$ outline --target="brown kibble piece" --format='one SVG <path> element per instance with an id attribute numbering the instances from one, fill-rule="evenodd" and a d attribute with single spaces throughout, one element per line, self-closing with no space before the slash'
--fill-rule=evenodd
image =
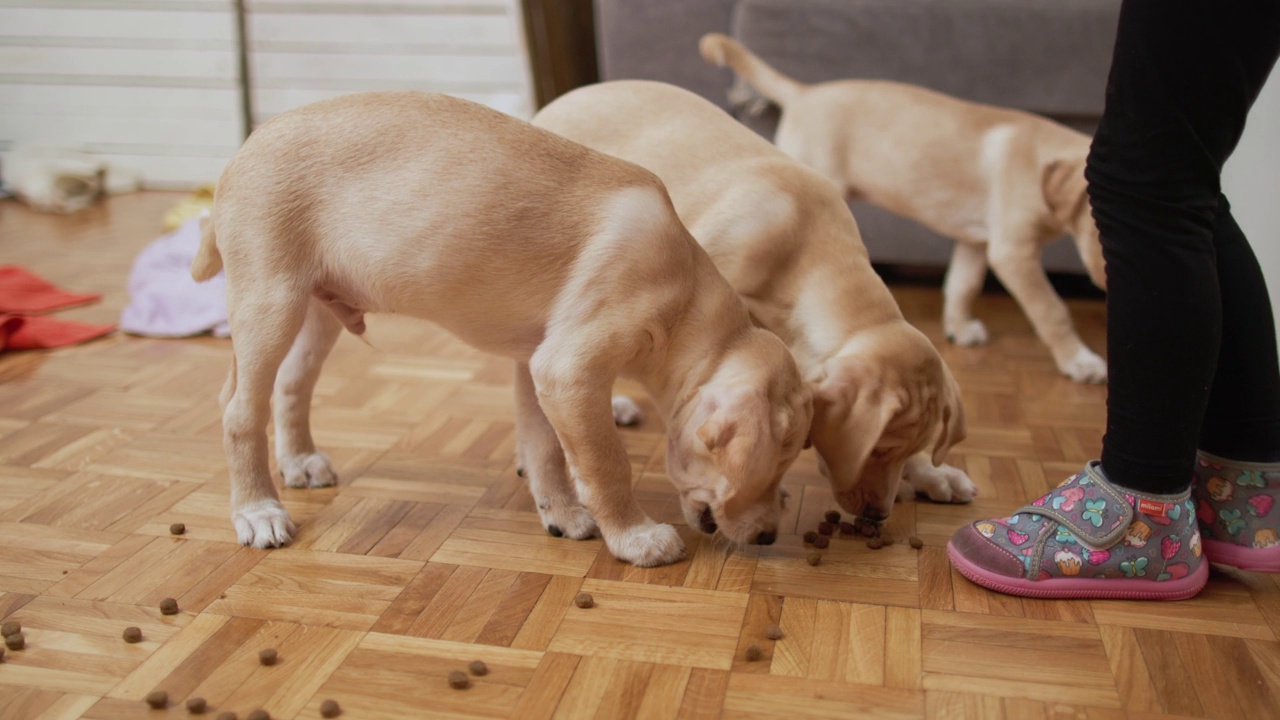
<path id="1" fill-rule="evenodd" d="M 818 536 L 817 532 L 813 531 L 809 531 L 803 534 L 803 541 L 806 543 L 811 544 L 815 541 Z"/>
<path id="2" fill-rule="evenodd" d="M 812 566 L 816 566 L 820 564 L 821 560 L 821 556 L 816 553 L 812 553 L 807 556 L 807 560 L 808 564 Z"/>
<path id="3" fill-rule="evenodd" d="M 185 532 L 185 524 L 181 523 L 175 523 L 170 525 L 169 532 L 173 535 L 183 535 Z"/>
<path id="4" fill-rule="evenodd" d="M 778 625 L 769 625 L 766 629 L 765 634 L 768 639 L 775 640 L 781 639 L 783 637 L 783 633 L 781 629 Z"/>
<path id="5" fill-rule="evenodd" d="M 160 690 L 150 692 L 145 698 L 145 703 L 154 709 L 162 709 L 168 706 L 168 696 L 167 692 Z"/>
<path id="6" fill-rule="evenodd" d="M 895 540 L 891 534 L 884 533 L 880 535 L 880 539 L 884 546 L 889 546 L 894 544 Z"/>
<path id="7" fill-rule="evenodd" d="M 470 663 L 469 668 L 472 675 L 479 676 L 487 675 L 488 671 L 487 665 L 482 660 L 476 660 Z"/>
<path id="8" fill-rule="evenodd" d="M 823 536 L 828 536 L 832 535 L 834 531 L 834 526 L 830 523 L 822 522 L 818 524 L 817 529 L 818 533 Z"/>
<path id="9" fill-rule="evenodd" d="M 21 632 L 21 624 L 15 621 L 9 621 L 0 626 L 0 635 L 7 637 L 15 634 Z"/>
<path id="10" fill-rule="evenodd" d="M 259 652 L 259 660 L 262 665 L 269 666 L 276 664 L 278 657 L 277 651 L 273 648 L 268 648 Z"/>
<path id="11" fill-rule="evenodd" d="M 838 511 L 830 510 L 825 513 L 825 517 L 826 521 L 834 525 L 840 523 L 841 515 Z"/>
<path id="12" fill-rule="evenodd" d="M 187 711 L 193 714 L 203 714 L 207 709 L 207 704 L 205 699 L 201 697 L 195 697 L 187 699 L 186 703 Z"/>
<path id="13" fill-rule="evenodd" d="M 825 535 L 819 535 L 815 540 L 814 547 L 821 549 L 825 549 L 829 547 L 830 541 L 829 537 Z"/>
<path id="14" fill-rule="evenodd" d="M 466 689 L 470 684 L 469 679 L 465 673 L 459 670 L 455 670 L 449 674 L 449 683 L 452 688 L 457 689 Z"/>
<path id="15" fill-rule="evenodd" d="M 839 530 L 842 535 L 853 535 L 856 533 L 856 529 L 854 525 L 846 521 L 839 523 Z"/>
<path id="16" fill-rule="evenodd" d="M 750 644 L 746 650 L 746 660 L 753 662 L 760 660 L 763 654 L 759 645 L 755 644 Z"/>
<path id="17" fill-rule="evenodd" d="M 25 636 L 20 632 L 4 637 L 4 645 L 10 650 L 18 651 L 23 649 L 25 646 Z"/>
<path id="18" fill-rule="evenodd" d="M 860 533 L 863 537 L 872 538 L 879 535 L 879 530 L 877 526 L 873 524 L 863 524 L 860 529 Z"/>
<path id="19" fill-rule="evenodd" d="M 323 718 L 333 718 L 337 717 L 342 713 L 339 704 L 334 700 L 328 699 L 323 701 L 320 707 L 320 712 Z"/>
<path id="20" fill-rule="evenodd" d="M 217 720 L 238 720 L 237 716 L 234 712 L 228 711 L 224 711 L 217 716 Z"/>
<path id="21" fill-rule="evenodd" d="M 873 537 L 866 541 L 866 546 L 870 549 L 876 550 L 880 549 L 884 547 L 884 543 L 882 539 Z"/>
<path id="22" fill-rule="evenodd" d="M 924 544 L 922 540 L 918 537 L 913 536 L 909 538 L 909 544 L 912 548 L 917 550 L 922 549 Z"/>
<path id="23" fill-rule="evenodd" d="M 179 613 L 179 607 L 177 601 L 173 598 L 165 598 L 160 603 L 159 608 L 162 614 L 167 615 L 173 615 Z"/>
<path id="24" fill-rule="evenodd" d="M 125 629 L 122 636 L 124 641 L 128 643 L 136 643 L 142 641 L 142 633 L 139 627 L 131 626 Z"/>
<path id="25" fill-rule="evenodd" d="M 592 596 L 586 593 L 580 593 L 575 597 L 574 602 L 577 607 L 585 609 L 593 607 L 594 603 Z"/>
<path id="26" fill-rule="evenodd" d="M 255 709 L 247 715 L 247 720 L 272 720 L 269 712 L 263 709 Z"/>

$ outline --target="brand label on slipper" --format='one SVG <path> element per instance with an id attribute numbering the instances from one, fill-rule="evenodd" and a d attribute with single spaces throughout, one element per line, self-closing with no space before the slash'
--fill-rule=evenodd
<path id="1" fill-rule="evenodd" d="M 1169 517 L 1173 504 L 1161 502 L 1145 498 L 1138 498 L 1138 511 L 1146 515 L 1154 517 Z"/>

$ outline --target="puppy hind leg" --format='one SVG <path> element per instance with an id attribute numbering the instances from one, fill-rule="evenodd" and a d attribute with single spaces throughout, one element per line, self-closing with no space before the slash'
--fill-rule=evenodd
<path id="1" fill-rule="evenodd" d="M 553 536 L 586 539 L 594 536 L 598 533 L 595 521 L 580 501 L 569 475 L 565 455 L 555 431 L 539 404 L 533 380 L 527 363 L 518 363 L 515 370 L 517 450 L 517 462 L 528 482 L 530 491 L 545 529 Z"/>
<path id="2" fill-rule="evenodd" d="M 277 374 L 273 396 L 277 460 L 285 485 L 292 488 L 323 487 L 337 484 L 338 477 L 328 457 L 317 452 L 310 428 L 310 411 L 314 389 L 324 361 L 340 334 L 343 324 L 320 300 L 312 298 L 307 305 L 305 320 Z"/>
<path id="3" fill-rule="evenodd" d="M 985 245 L 960 241 L 954 247 L 944 285 L 944 303 L 943 322 L 947 340 L 961 346 L 985 345 L 990 339 L 984 324 L 973 316 L 973 305 L 981 291 L 986 278 L 987 264 Z"/>

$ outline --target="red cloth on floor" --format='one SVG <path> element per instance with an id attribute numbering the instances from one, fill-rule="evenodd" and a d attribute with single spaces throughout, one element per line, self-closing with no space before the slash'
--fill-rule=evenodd
<path id="1" fill-rule="evenodd" d="M 44 316 L 26 316 L 0 315 L 0 351 L 10 351 L 54 348 L 83 342 L 109 333 L 116 329 L 114 325 L 98 325 Z"/>
<path id="2" fill-rule="evenodd" d="M 81 294 L 64 291 L 22 267 L 10 265 L 0 267 L 0 313 L 42 313 L 97 301 L 101 298 L 101 294 Z"/>

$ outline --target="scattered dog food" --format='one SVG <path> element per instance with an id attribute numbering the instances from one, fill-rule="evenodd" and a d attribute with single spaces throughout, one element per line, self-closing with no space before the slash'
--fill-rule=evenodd
<path id="1" fill-rule="evenodd" d="M 469 687 L 470 681 L 466 673 L 459 670 L 455 670 L 449 674 L 449 683 L 452 688 L 457 689 L 465 689 Z"/>
<path id="2" fill-rule="evenodd" d="M 160 603 L 159 608 L 162 614 L 167 615 L 173 615 L 179 613 L 179 607 L 175 598 L 165 598 Z"/>
<path id="3" fill-rule="evenodd" d="M 586 593 L 580 593 L 575 597 L 574 602 L 577 607 L 585 609 L 593 607 L 594 603 L 592 596 Z"/>
<path id="4" fill-rule="evenodd" d="M 217 716 L 217 720 L 238 720 L 237 716 L 234 712 L 226 711 L 221 713 Z"/>
<path id="5" fill-rule="evenodd" d="M 917 550 L 922 549 L 924 544 L 922 540 L 918 537 L 913 536 L 908 539 L 909 544 L 912 548 Z"/>
<path id="6" fill-rule="evenodd" d="M 263 709 L 256 709 L 247 715 L 247 720 L 272 720 L 269 712 Z"/>
<path id="7" fill-rule="evenodd" d="M 818 524 L 817 529 L 819 535 L 825 536 L 829 536 L 833 534 L 835 527 L 830 523 L 822 522 Z"/>
<path id="8" fill-rule="evenodd" d="M 808 544 L 813 544 L 818 536 L 818 533 L 815 531 L 809 531 L 803 534 L 803 541 Z"/>
<path id="9" fill-rule="evenodd" d="M 856 527 L 851 523 L 846 521 L 839 523 L 840 535 L 854 535 L 856 532 Z"/>
<path id="10" fill-rule="evenodd" d="M 173 535 L 183 535 L 185 532 L 185 524 L 181 523 L 175 523 L 170 525 L 169 532 Z"/>
<path id="11" fill-rule="evenodd" d="M 470 663 L 469 668 L 472 675 L 477 676 L 485 676 L 488 672 L 487 664 L 480 660 L 476 660 Z"/>
<path id="12" fill-rule="evenodd" d="M 820 564 L 821 560 L 821 556 L 816 553 L 812 553 L 807 556 L 807 561 L 810 566 L 816 566 Z"/>
<path id="13" fill-rule="evenodd" d="M 830 510 L 825 513 L 825 518 L 827 522 L 834 525 L 840 523 L 841 519 L 841 515 L 838 511 Z"/>
<path id="14" fill-rule="evenodd" d="M 193 714 L 202 714 L 206 712 L 207 708 L 207 704 L 205 699 L 201 697 L 195 697 L 187 699 L 186 703 L 187 711 Z"/>
<path id="15" fill-rule="evenodd" d="M 766 629 L 765 634 L 768 639 L 775 640 L 781 639 L 783 637 L 783 633 L 781 629 L 778 625 L 769 625 Z"/>
<path id="16" fill-rule="evenodd" d="M 887 533 L 883 533 L 878 537 L 886 547 L 894 544 L 894 539 L 892 535 Z"/>
<path id="17" fill-rule="evenodd" d="M 830 542 L 830 538 L 825 535 L 819 535 L 815 540 L 814 547 L 821 549 L 825 549 L 829 547 Z"/>
<path id="18" fill-rule="evenodd" d="M 273 648 L 268 648 L 259 652 L 259 660 L 262 665 L 269 666 L 276 664 L 278 657 L 277 651 Z"/>
<path id="19" fill-rule="evenodd" d="M 4 638 L 4 645 L 10 650 L 18 651 L 23 649 L 25 646 L 25 636 L 20 631 Z"/>
<path id="20" fill-rule="evenodd" d="M 753 662 L 760 660 L 763 654 L 759 645 L 755 644 L 750 644 L 746 650 L 746 660 Z"/>
<path id="21" fill-rule="evenodd" d="M 15 621 L 9 621 L 0 626 L 0 635 L 7 637 L 21 632 L 21 624 Z"/>
<path id="22" fill-rule="evenodd" d="M 168 693 L 162 690 L 159 690 L 150 692 L 145 698 L 145 703 L 154 709 L 162 709 L 168 706 Z"/>
<path id="23" fill-rule="evenodd" d="M 328 699 L 323 701 L 320 707 L 320 712 L 323 718 L 336 718 L 342 713 L 339 704 L 334 700 Z"/>
<path id="24" fill-rule="evenodd" d="M 140 642 L 142 639 L 142 633 L 139 627 L 131 626 L 124 629 L 122 637 L 124 641 L 131 644 Z"/>
<path id="25" fill-rule="evenodd" d="M 866 540 L 866 545 L 869 549 L 876 550 L 880 549 L 884 547 L 884 542 L 881 538 L 873 537 Z"/>

